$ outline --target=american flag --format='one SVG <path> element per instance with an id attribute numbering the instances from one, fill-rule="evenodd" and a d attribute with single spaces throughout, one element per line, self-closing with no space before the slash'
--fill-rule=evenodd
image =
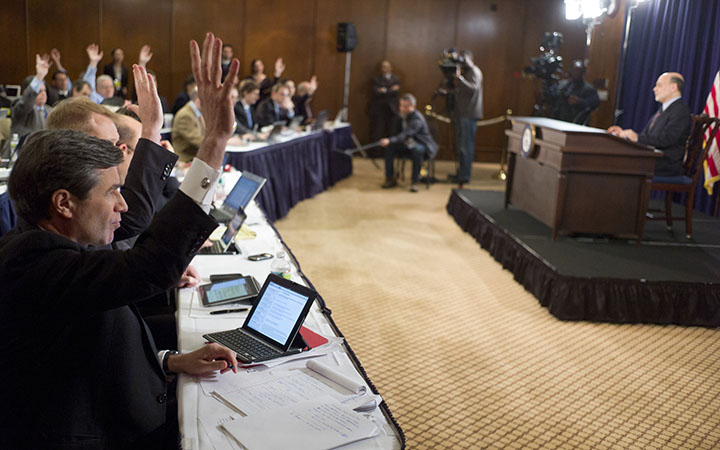
<path id="1" fill-rule="evenodd" d="M 703 163 L 704 167 L 704 173 L 705 177 L 704 186 L 708 193 L 708 195 L 712 195 L 714 183 L 720 179 L 720 151 L 719 147 L 720 141 L 720 132 L 714 136 L 713 142 L 710 145 L 706 159 Z M 720 71 L 718 71 L 714 80 L 712 88 L 707 98 L 706 104 L 703 111 L 710 117 L 719 117 L 720 107 L 719 96 L 720 98 Z M 705 141 L 709 138 L 710 128 L 706 131 Z"/>

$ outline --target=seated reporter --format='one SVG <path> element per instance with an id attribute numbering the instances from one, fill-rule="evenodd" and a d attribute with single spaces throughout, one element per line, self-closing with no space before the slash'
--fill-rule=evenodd
<path id="1" fill-rule="evenodd" d="M 8 184 L 20 218 L 18 225 L 0 240 L 0 282 L 4 288 L 0 303 L 0 370 L 10 377 L 0 387 L 0 448 L 86 449 L 105 448 L 177 448 L 177 413 L 167 409 L 168 387 L 167 377 L 173 373 L 199 374 L 234 369 L 235 353 L 221 346 L 210 344 L 185 355 L 169 355 L 154 348 L 152 337 L 133 304 L 174 285 L 202 243 L 218 225 L 208 214 L 223 160 L 225 143 L 232 133 L 233 113 L 229 98 L 230 83 L 220 84 L 220 40 L 208 33 L 201 58 L 197 43 L 191 42 L 192 64 L 205 110 L 208 133 L 179 191 L 168 203 L 130 251 L 88 251 L 88 246 L 109 244 L 127 206 L 120 192 L 121 182 L 118 166 L 123 160 L 122 152 L 109 142 L 69 130 L 45 130 L 32 136 L 19 156 Z M 146 133 L 162 125 L 162 114 L 154 85 L 144 70 L 136 66 L 133 71 L 139 94 L 143 136 L 137 147 L 151 144 Z M 231 80 L 236 74 L 240 63 L 234 59 L 229 74 Z"/>
<path id="2" fill-rule="evenodd" d="M 264 100 L 257 106 L 256 115 L 257 121 L 260 127 L 264 127 L 280 121 L 287 122 L 294 117 L 294 106 L 291 99 L 289 88 L 282 84 L 277 84 L 273 86 L 270 98 Z"/>
<path id="3" fill-rule="evenodd" d="M 398 152 L 404 151 L 409 152 L 412 160 L 411 192 L 417 192 L 417 185 L 421 167 L 424 157 L 433 158 L 437 154 L 438 148 L 429 130 L 426 120 L 416 109 L 416 99 L 412 94 L 406 93 L 401 96 L 399 102 L 399 125 L 400 132 L 392 137 L 380 139 L 380 146 L 385 147 L 385 164 L 386 180 L 381 188 L 391 188 L 397 186 L 396 175 L 394 171 L 394 159 Z"/>

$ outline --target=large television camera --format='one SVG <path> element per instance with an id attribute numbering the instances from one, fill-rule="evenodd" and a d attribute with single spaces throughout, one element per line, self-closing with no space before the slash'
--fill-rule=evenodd
<path id="1" fill-rule="evenodd" d="M 462 67 L 465 63 L 465 57 L 454 48 L 444 49 L 441 58 L 438 63 L 447 85 L 452 86 L 454 78 L 457 72 L 457 67 Z"/>
<path id="2" fill-rule="evenodd" d="M 542 53 L 540 56 L 530 58 L 531 65 L 524 68 L 524 73 L 537 78 L 541 80 L 541 90 L 537 98 L 534 107 L 533 115 L 538 116 L 549 116 L 550 111 L 553 107 L 553 99 L 551 93 L 554 86 L 559 82 L 563 67 L 563 58 L 557 53 L 563 42 L 563 37 L 562 33 L 556 32 L 545 32 L 539 48 Z"/>
<path id="3" fill-rule="evenodd" d="M 539 48 L 543 54 L 539 56 L 530 58 L 531 65 L 526 67 L 524 71 L 526 74 L 534 76 L 542 80 L 553 81 L 559 80 L 559 74 L 562 70 L 563 65 L 563 61 L 562 57 L 556 54 L 560 46 L 563 42 L 563 35 L 558 32 L 546 32 L 540 45 Z"/>

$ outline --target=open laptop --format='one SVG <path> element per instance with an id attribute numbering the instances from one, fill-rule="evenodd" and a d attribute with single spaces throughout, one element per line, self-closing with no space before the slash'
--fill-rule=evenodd
<path id="1" fill-rule="evenodd" d="M 212 240 L 212 246 L 202 248 L 197 252 L 200 254 L 223 254 L 228 253 L 234 243 L 236 237 L 239 233 L 243 223 L 247 217 L 243 209 L 239 209 L 231 219 L 227 222 L 225 231 L 223 233 L 220 239 L 216 240 Z"/>
<path id="2" fill-rule="evenodd" d="M 327 121 L 329 117 L 329 113 L 328 110 L 324 110 L 320 111 L 315 122 L 314 122 L 312 126 L 312 130 L 322 130 L 326 121 Z"/>
<path id="3" fill-rule="evenodd" d="M 269 274 L 253 306 L 241 327 L 236 329 L 203 335 L 208 341 L 218 343 L 231 349 L 237 353 L 237 359 L 246 364 L 251 364 L 301 352 L 306 344 L 298 333 L 318 293 L 312 290 L 286 279 Z"/>
<path id="4" fill-rule="evenodd" d="M 223 203 L 219 208 L 215 208 L 211 211 L 211 215 L 220 222 L 224 222 L 230 220 L 238 211 L 246 209 L 249 204 L 258 194 L 266 182 L 266 178 L 244 171 L 225 199 Z"/>

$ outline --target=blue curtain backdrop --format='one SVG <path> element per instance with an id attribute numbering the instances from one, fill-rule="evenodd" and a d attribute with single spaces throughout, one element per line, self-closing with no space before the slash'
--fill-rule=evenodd
<path id="1" fill-rule="evenodd" d="M 642 129 L 660 105 L 654 101 L 652 89 L 658 76 L 662 73 L 670 71 L 680 72 L 685 78 L 683 98 L 693 114 L 698 114 L 702 112 L 714 78 L 720 66 L 720 0 L 650 0 L 639 5 L 632 13 L 622 81 L 621 95 L 618 107 L 623 110 L 618 124 L 624 128 Z M 720 184 L 716 184 L 711 199 L 700 182 L 696 196 L 695 209 L 712 215 L 715 200 L 720 190 Z M 683 197 L 677 197 L 676 201 L 684 201 Z"/>

